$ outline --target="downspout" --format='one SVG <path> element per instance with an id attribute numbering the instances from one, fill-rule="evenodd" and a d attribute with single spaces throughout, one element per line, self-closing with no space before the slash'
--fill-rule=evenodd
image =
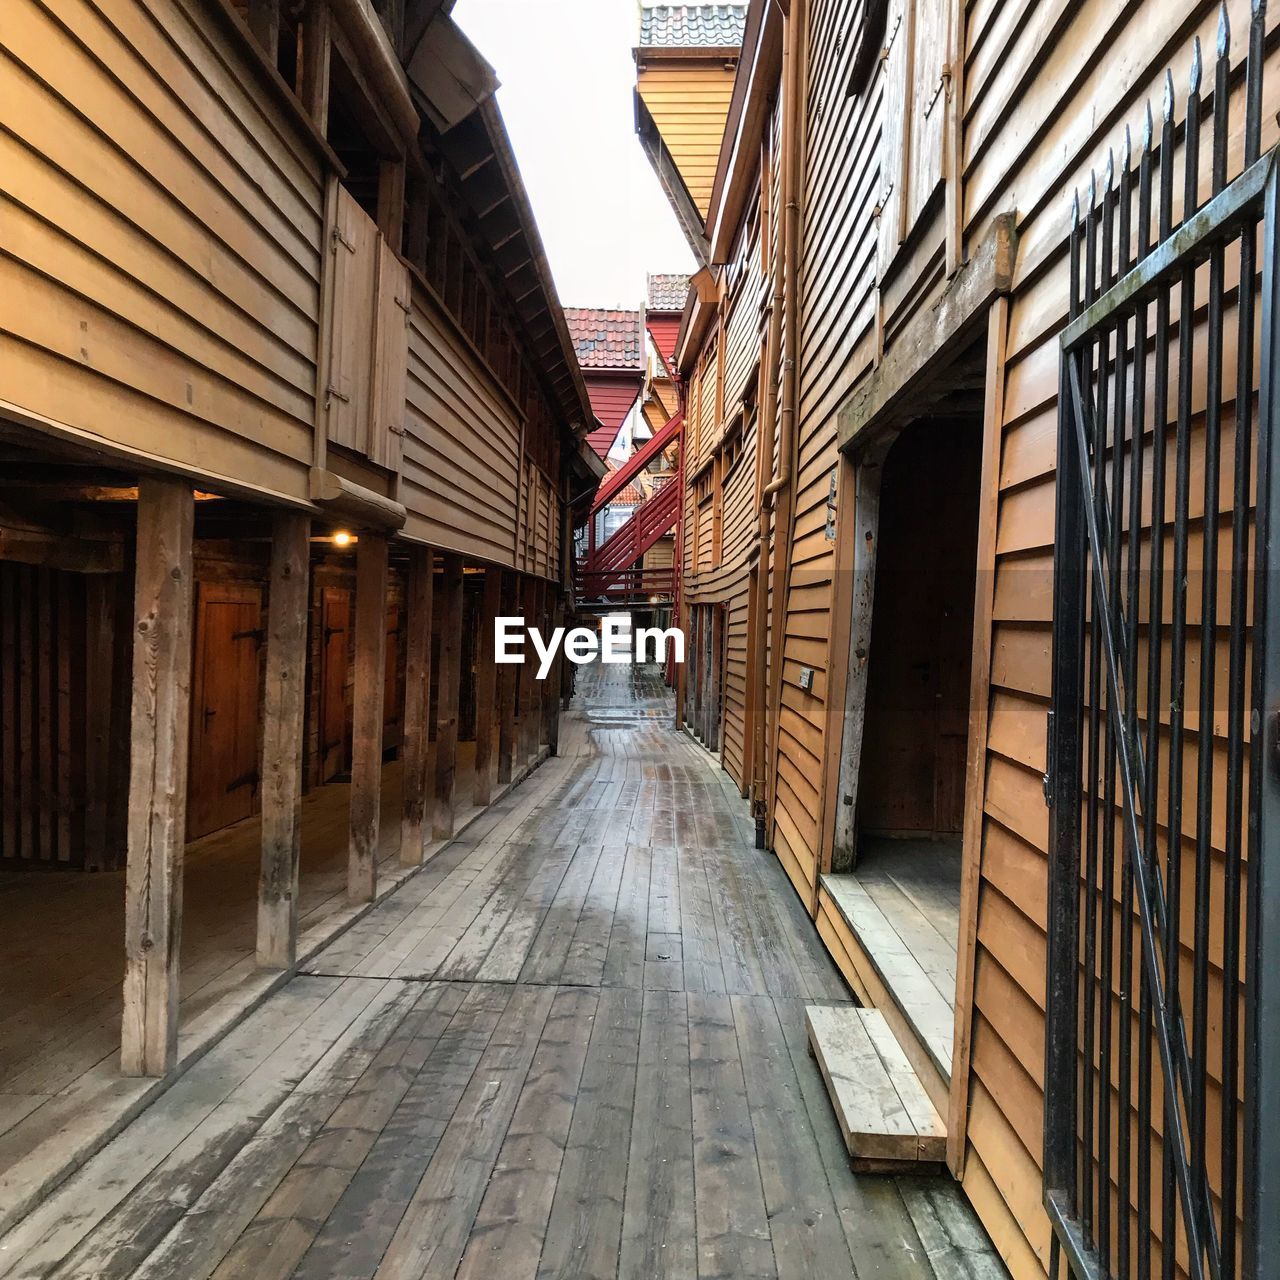
<path id="1" fill-rule="evenodd" d="M 782 63 L 782 96 L 780 201 L 783 217 L 776 230 L 772 262 L 773 291 L 766 344 L 766 360 L 770 371 L 762 420 L 761 447 L 772 448 L 775 432 L 778 438 L 776 464 L 765 469 L 774 475 L 763 487 L 759 507 L 758 600 L 756 635 L 753 808 L 757 847 L 767 846 L 771 769 L 777 750 L 777 722 L 781 699 L 782 641 L 785 634 L 785 588 L 791 560 L 790 536 L 796 449 L 799 231 L 799 178 L 803 83 L 799 65 L 803 44 L 803 0 L 792 0 L 784 24 Z M 771 562 L 770 513 L 776 505 L 779 515 L 772 535 L 776 550 Z M 773 598 L 773 641 L 768 646 L 768 601 Z M 766 675 L 772 667 L 772 691 Z"/>

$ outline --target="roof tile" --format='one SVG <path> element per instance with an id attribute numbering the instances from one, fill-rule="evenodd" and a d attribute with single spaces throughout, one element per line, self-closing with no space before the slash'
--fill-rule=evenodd
<path id="1" fill-rule="evenodd" d="M 690 281 L 689 276 L 685 274 L 648 274 L 648 309 L 652 311 L 683 311 L 686 302 Z"/>
<path id="2" fill-rule="evenodd" d="M 744 4 L 659 4 L 645 7 L 642 11 L 639 47 L 644 48 L 735 48 L 742 44 L 748 6 Z"/>
<path id="3" fill-rule="evenodd" d="M 640 311 L 587 308 L 564 308 L 565 315 L 581 368 L 586 369 L 642 370 L 644 366 Z"/>

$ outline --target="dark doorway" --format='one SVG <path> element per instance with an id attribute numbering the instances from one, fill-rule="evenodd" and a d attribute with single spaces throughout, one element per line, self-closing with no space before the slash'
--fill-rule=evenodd
<path id="1" fill-rule="evenodd" d="M 349 653 L 352 597 L 349 590 L 325 587 L 322 592 L 321 607 L 322 630 L 320 698 L 320 782 L 329 782 L 345 775 L 349 770 L 350 714 L 349 691 L 350 657 Z"/>
<path id="2" fill-rule="evenodd" d="M 906 426 L 889 451 L 883 467 L 865 727 L 858 792 L 859 842 L 875 837 L 959 839 L 963 823 L 981 457 L 981 419 L 929 417 Z"/>

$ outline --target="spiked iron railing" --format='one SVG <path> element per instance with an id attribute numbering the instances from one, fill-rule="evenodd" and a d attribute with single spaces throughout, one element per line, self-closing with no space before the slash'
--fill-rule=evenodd
<path id="1" fill-rule="evenodd" d="M 1182 1269 L 1194 1280 L 1260 1280 L 1280 1267 L 1280 1140 L 1263 1115 L 1263 1095 L 1280 1090 L 1280 815 L 1276 709 L 1280 704 L 1280 590 L 1268 589 L 1280 564 L 1280 455 L 1272 444 L 1280 397 L 1280 181 L 1274 153 L 1260 158 L 1265 6 L 1254 3 L 1244 86 L 1243 170 L 1228 184 L 1230 34 L 1224 5 L 1213 77 L 1208 201 L 1200 204 L 1201 58 L 1197 40 L 1182 127 L 1182 220 L 1174 222 L 1176 115 L 1172 75 L 1168 75 L 1158 143 L 1149 111 L 1135 172 L 1128 139 L 1071 219 L 1069 320 L 1062 337 L 1055 548 L 1054 665 L 1046 797 L 1051 805 L 1044 1154 L 1045 1203 L 1054 1227 L 1054 1274 L 1065 1257 L 1077 1277 L 1171 1278 Z M 1197 514 L 1192 486 L 1197 468 L 1203 473 Z M 1222 485 L 1230 474 L 1230 508 L 1222 508 Z M 1234 388 L 1225 372 L 1234 340 Z M 1232 311 L 1227 278 L 1238 267 Z"/>

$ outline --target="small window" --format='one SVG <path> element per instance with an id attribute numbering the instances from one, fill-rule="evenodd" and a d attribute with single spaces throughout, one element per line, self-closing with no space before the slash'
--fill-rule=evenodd
<path id="1" fill-rule="evenodd" d="M 872 82 L 872 78 L 879 63 L 885 42 L 888 10 L 888 0 L 865 0 L 864 18 L 858 31 L 852 55 L 852 63 L 848 96 L 858 98 L 866 93 Z"/>

